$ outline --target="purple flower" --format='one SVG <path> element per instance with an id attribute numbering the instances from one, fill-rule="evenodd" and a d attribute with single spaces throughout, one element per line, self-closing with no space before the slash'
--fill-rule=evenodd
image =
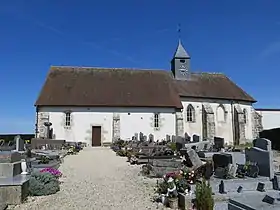
<path id="1" fill-rule="evenodd" d="M 40 171 L 40 172 L 45 173 L 49 173 L 58 178 L 62 176 L 62 174 L 59 170 L 52 168 L 48 167 L 50 168 L 45 168 L 41 170 Z"/>

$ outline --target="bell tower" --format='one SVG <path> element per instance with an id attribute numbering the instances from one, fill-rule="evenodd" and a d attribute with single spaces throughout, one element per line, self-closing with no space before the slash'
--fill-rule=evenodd
<path id="1" fill-rule="evenodd" d="M 188 80 L 190 77 L 190 57 L 189 55 L 183 46 L 180 39 L 179 39 L 177 48 L 171 61 L 171 70 L 175 79 L 180 80 Z"/>

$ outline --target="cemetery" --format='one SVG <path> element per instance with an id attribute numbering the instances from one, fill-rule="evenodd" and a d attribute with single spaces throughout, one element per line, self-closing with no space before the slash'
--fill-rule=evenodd
<path id="1" fill-rule="evenodd" d="M 172 136 L 171 139 L 168 135 L 163 142 L 154 141 L 152 134 L 148 138 L 140 132 L 138 141 L 138 133 L 133 137 L 131 141 L 125 141 L 119 140 L 114 142 L 111 148 L 119 156 L 127 157 L 127 161 L 132 165 L 141 165 L 141 174 L 151 179 L 156 179 L 155 194 L 152 199 L 156 202 L 172 209 L 196 209 L 200 210 L 225 209 L 235 210 L 276 209 L 280 209 L 279 178 L 280 180 L 279 162 L 275 162 L 270 139 L 258 138 L 251 143 L 237 148 L 230 146 L 224 144 L 224 139 L 216 136 L 213 141 L 200 141 L 199 136 L 190 137 L 186 133 L 185 138 Z"/>
<path id="2" fill-rule="evenodd" d="M 83 149 L 83 145 L 79 143 L 78 144 L 68 143 L 64 141 L 48 140 L 47 144 L 45 144 L 44 140 L 34 139 L 28 142 L 21 138 L 21 135 L 16 135 L 13 141 L 6 142 L 2 139 L 0 146 L 0 209 L 6 209 L 8 205 L 17 205 L 22 203 L 26 200 L 28 196 L 37 196 L 54 194 L 60 190 L 60 183 L 59 179 L 62 175 L 58 168 L 63 161 L 63 158 L 67 155 L 71 155 L 76 154 Z M 36 144 L 39 140 L 40 144 Z"/>
<path id="3" fill-rule="evenodd" d="M 150 205 L 150 209 L 185 209 L 210 210 L 215 209 L 244 210 L 267 209 L 280 209 L 280 190 L 279 186 L 280 172 L 279 168 L 280 162 L 277 152 L 272 150 L 271 140 L 263 138 L 258 138 L 247 144 L 236 147 L 225 144 L 223 138 L 215 136 L 213 141 L 209 140 L 202 140 L 196 135 L 190 136 L 186 133 L 184 137 L 168 136 L 162 141 L 156 141 L 152 135 L 145 136 L 140 132 L 129 141 L 117 140 L 109 148 L 104 148 L 99 151 L 100 158 L 111 150 L 119 157 L 113 157 L 111 165 L 116 165 L 116 169 L 103 164 L 102 173 L 107 174 L 105 178 L 110 180 L 114 177 L 115 183 L 119 183 L 121 176 L 128 176 L 123 185 L 119 184 L 118 191 L 114 196 L 121 194 L 119 190 L 126 191 L 127 187 L 134 191 L 129 199 L 135 199 L 135 194 L 141 194 L 142 198 L 151 200 L 150 204 L 146 201 L 146 207 Z M 64 162 L 65 156 L 78 154 L 81 150 L 85 150 L 86 145 L 82 143 L 76 143 L 50 139 L 38 139 L 34 138 L 30 141 L 25 141 L 18 135 L 11 141 L 3 143 L 0 152 L 0 190 L 1 196 L 0 209 L 12 208 L 13 206 L 32 205 L 31 201 L 25 202 L 30 197 L 47 197 L 58 193 L 63 185 L 62 179 L 64 175 L 60 169 Z M 136 190 L 146 182 L 153 188 L 153 193 L 144 193 Z M 87 153 L 83 153 L 72 157 L 76 159 L 81 155 L 85 155 L 87 162 L 91 159 L 96 151 L 91 151 Z M 89 175 L 84 172 L 82 177 L 87 181 Z M 68 187 L 72 187 L 74 179 L 68 181 Z M 102 181 L 96 174 L 98 182 Z M 119 167 L 116 162 L 120 158 Z M 105 170 L 112 170 L 108 174 Z M 96 186 L 90 184 L 85 187 Z M 72 176 L 78 176 L 74 172 Z M 126 168 L 131 169 L 129 173 Z M 109 187 L 111 182 L 107 183 Z"/>

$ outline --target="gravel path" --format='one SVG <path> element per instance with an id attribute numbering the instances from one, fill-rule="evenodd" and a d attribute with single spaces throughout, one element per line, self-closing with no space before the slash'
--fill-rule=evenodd
<path id="1" fill-rule="evenodd" d="M 138 210 L 157 209 L 157 205 L 152 203 L 150 199 L 153 194 L 153 189 L 155 185 L 155 180 L 147 179 L 138 175 L 140 168 L 139 166 L 132 166 L 127 163 L 125 158 L 117 157 L 109 148 L 85 148 L 85 150 L 80 152 L 80 154 L 66 157 L 60 169 L 64 175 L 61 180 L 63 181 L 60 192 L 50 196 L 34 197 L 30 197 L 27 202 L 16 207 L 13 209 L 20 210 L 86 210 Z"/>

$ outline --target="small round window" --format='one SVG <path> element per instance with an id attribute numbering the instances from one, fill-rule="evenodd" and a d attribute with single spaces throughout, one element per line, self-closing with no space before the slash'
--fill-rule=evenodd
<path id="1" fill-rule="evenodd" d="M 180 62 L 181 63 L 185 63 L 185 60 L 181 59 Z"/>

